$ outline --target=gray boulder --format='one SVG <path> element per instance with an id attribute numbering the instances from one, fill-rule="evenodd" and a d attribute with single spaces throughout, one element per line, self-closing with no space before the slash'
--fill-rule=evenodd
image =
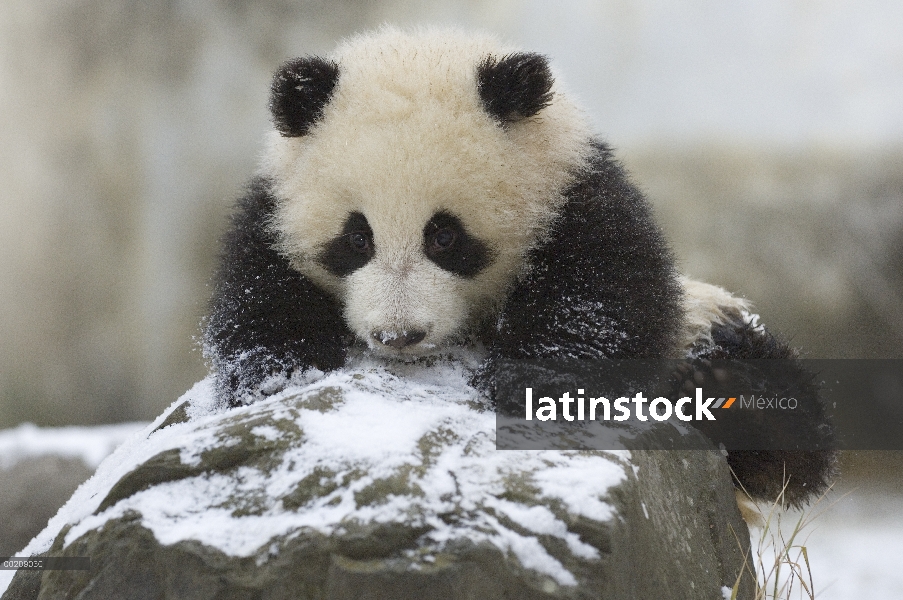
<path id="1" fill-rule="evenodd" d="M 138 437 L 117 450 L 26 549 L 31 555 L 90 556 L 90 571 L 19 571 L 2 598 L 156 599 L 289 598 L 719 598 L 734 585 L 749 546 L 749 535 L 738 512 L 726 464 L 717 451 L 515 451 L 495 449 L 495 416 L 464 383 L 464 374 L 451 365 L 397 376 L 380 369 L 349 369 L 292 387 L 252 406 L 222 411 L 213 404 L 210 381 L 201 382 Z M 746 576 L 738 597 L 752 597 L 752 579 Z"/>

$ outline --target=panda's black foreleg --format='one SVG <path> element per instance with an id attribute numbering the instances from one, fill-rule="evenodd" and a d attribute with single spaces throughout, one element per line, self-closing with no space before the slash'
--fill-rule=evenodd
<path id="1" fill-rule="evenodd" d="M 819 388 L 812 373 L 808 372 L 797 358 L 793 349 L 763 328 L 741 318 L 732 322 L 712 325 L 712 343 L 695 348 L 691 374 L 683 383 L 683 393 L 700 385 L 707 397 L 737 397 L 736 405 L 728 410 L 718 410 L 716 421 L 694 421 L 694 425 L 716 444 L 723 445 L 737 485 L 754 499 L 772 502 L 779 500 L 786 505 L 798 507 L 824 491 L 835 474 L 837 458 L 835 432 L 819 397 Z"/>
<path id="2" fill-rule="evenodd" d="M 275 237 L 268 228 L 276 204 L 267 179 L 258 178 L 252 182 L 246 194 L 239 202 L 224 240 L 209 314 L 204 331 L 204 349 L 215 370 L 218 399 L 233 406 L 249 402 L 264 393 L 272 393 L 273 389 L 261 390 L 261 385 L 312 368 L 330 370 L 342 367 L 350 333 L 344 321 L 339 303 L 290 266 L 289 261 L 275 249 Z"/>

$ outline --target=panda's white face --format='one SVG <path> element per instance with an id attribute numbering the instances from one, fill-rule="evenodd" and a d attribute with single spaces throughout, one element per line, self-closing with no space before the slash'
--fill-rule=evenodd
<path id="1" fill-rule="evenodd" d="M 475 38 L 454 32 L 409 34 L 388 29 L 349 41 L 330 58 L 338 65 L 338 81 L 316 124 L 302 135 L 271 134 L 262 173 L 272 180 L 279 207 L 272 225 L 280 241 L 280 248 L 295 268 L 341 300 L 349 328 L 376 351 L 394 354 L 423 354 L 440 348 L 497 308 L 507 288 L 524 268 L 524 255 L 542 236 L 562 201 L 562 193 L 587 152 L 588 135 L 580 114 L 556 88 L 552 102 L 536 115 L 502 125 L 488 113 L 478 90 L 478 65 L 488 57 L 504 57 L 513 52 L 489 38 Z"/>

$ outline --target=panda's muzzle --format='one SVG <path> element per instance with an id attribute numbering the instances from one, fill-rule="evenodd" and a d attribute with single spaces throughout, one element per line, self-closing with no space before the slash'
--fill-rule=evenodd
<path id="1" fill-rule="evenodd" d="M 375 331 L 370 335 L 374 340 L 386 346 L 399 350 L 418 344 L 427 336 L 425 331 L 414 330 L 410 331 L 404 330 L 400 332 L 386 331 Z"/>

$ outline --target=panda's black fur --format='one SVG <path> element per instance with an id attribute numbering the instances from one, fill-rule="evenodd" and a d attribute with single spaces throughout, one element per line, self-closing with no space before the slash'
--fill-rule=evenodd
<path id="1" fill-rule="evenodd" d="M 271 96 L 270 109 L 275 127 L 285 137 L 299 137 L 305 135 L 313 124 L 322 116 L 322 112 L 332 93 L 338 79 L 338 66 L 333 62 L 317 57 L 301 57 L 284 64 L 274 77 L 271 88 Z"/>
<path id="2" fill-rule="evenodd" d="M 558 358 L 670 358 L 681 352 L 685 334 L 684 292 L 672 256 L 642 194 L 632 185 L 604 142 L 590 140 L 582 163 L 573 168 L 553 214 L 522 260 L 528 266 L 513 277 L 493 311 L 466 326 L 454 340 L 477 335 L 489 353 L 473 382 L 492 395 L 494 364 L 505 359 Z M 278 232 L 278 175 L 265 169 L 251 183 L 237 207 L 224 242 L 210 313 L 205 326 L 205 349 L 215 368 L 217 393 L 224 403 L 235 406 L 270 392 L 269 382 L 294 376 L 312 368 L 328 371 L 343 367 L 348 349 L 361 339 L 347 323 L 346 309 L 336 292 L 314 282 L 296 266 Z M 541 118 L 556 99 L 551 72 L 544 56 L 511 52 L 487 55 L 472 65 L 474 92 L 485 114 L 504 130 Z M 270 105 L 275 129 L 284 139 L 308 136 L 327 115 L 334 94 L 342 79 L 342 64 L 321 58 L 300 58 L 287 63 L 274 75 Z M 785 499 L 794 505 L 823 490 L 833 472 L 834 452 L 827 450 L 814 453 L 731 451 L 727 459 L 740 483 L 756 498 L 774 499 L 789 476 Z M 495 263 L 499 251 L 498 240 L 485 240 L 473 234 L 452 209 L 438 209 L 422 227 L 424 257 L 452 276 L 472 280 Z M 791 358 L 793 351 L 762 328 L 754 328 L 729 310 L 730 318 L 712 320 L 691 351 L 700 358 Z M 373 261 L 375 238 L 366 214 L 353 210 L 345 215 L 335 237 L 321 245 L 310 259 L 317 269 L 341 280 Z M 377 342 L 400 350 L 421 342 L 425 332 L 411 330 Z M 799 427 L 820 432 L 822 443 L 833 438 L 823 414 L 812 414 Z M 708 432 L 717 444 L 719 431 Z"/>
<path id="3" fill-rule="evenodd" d="M 682 315 L 681 294 L 673 259 L 642 195 L 628 180 L 607 146 L 595 141 L 589 166 L 565 193 L 567 201 L 551 227 L 549 239 L 531 251 L 527 260 L 532 268 L 512 289 L 507 299 L 490 352 L 492 359 L 578 358 L 583 359 L 614 358 L 662 358 L 670 356 L 676 343 Z"/>
<path id="4" fill-rule="evenodd" d="M 552 102 L 552 75 L 545 58 L 535 53 L 514 53 L 503 57 L 488 56 L 477 67 L 478 91 L 486 112 L 502 123 L 513 122 L 535 115 Z"/>

